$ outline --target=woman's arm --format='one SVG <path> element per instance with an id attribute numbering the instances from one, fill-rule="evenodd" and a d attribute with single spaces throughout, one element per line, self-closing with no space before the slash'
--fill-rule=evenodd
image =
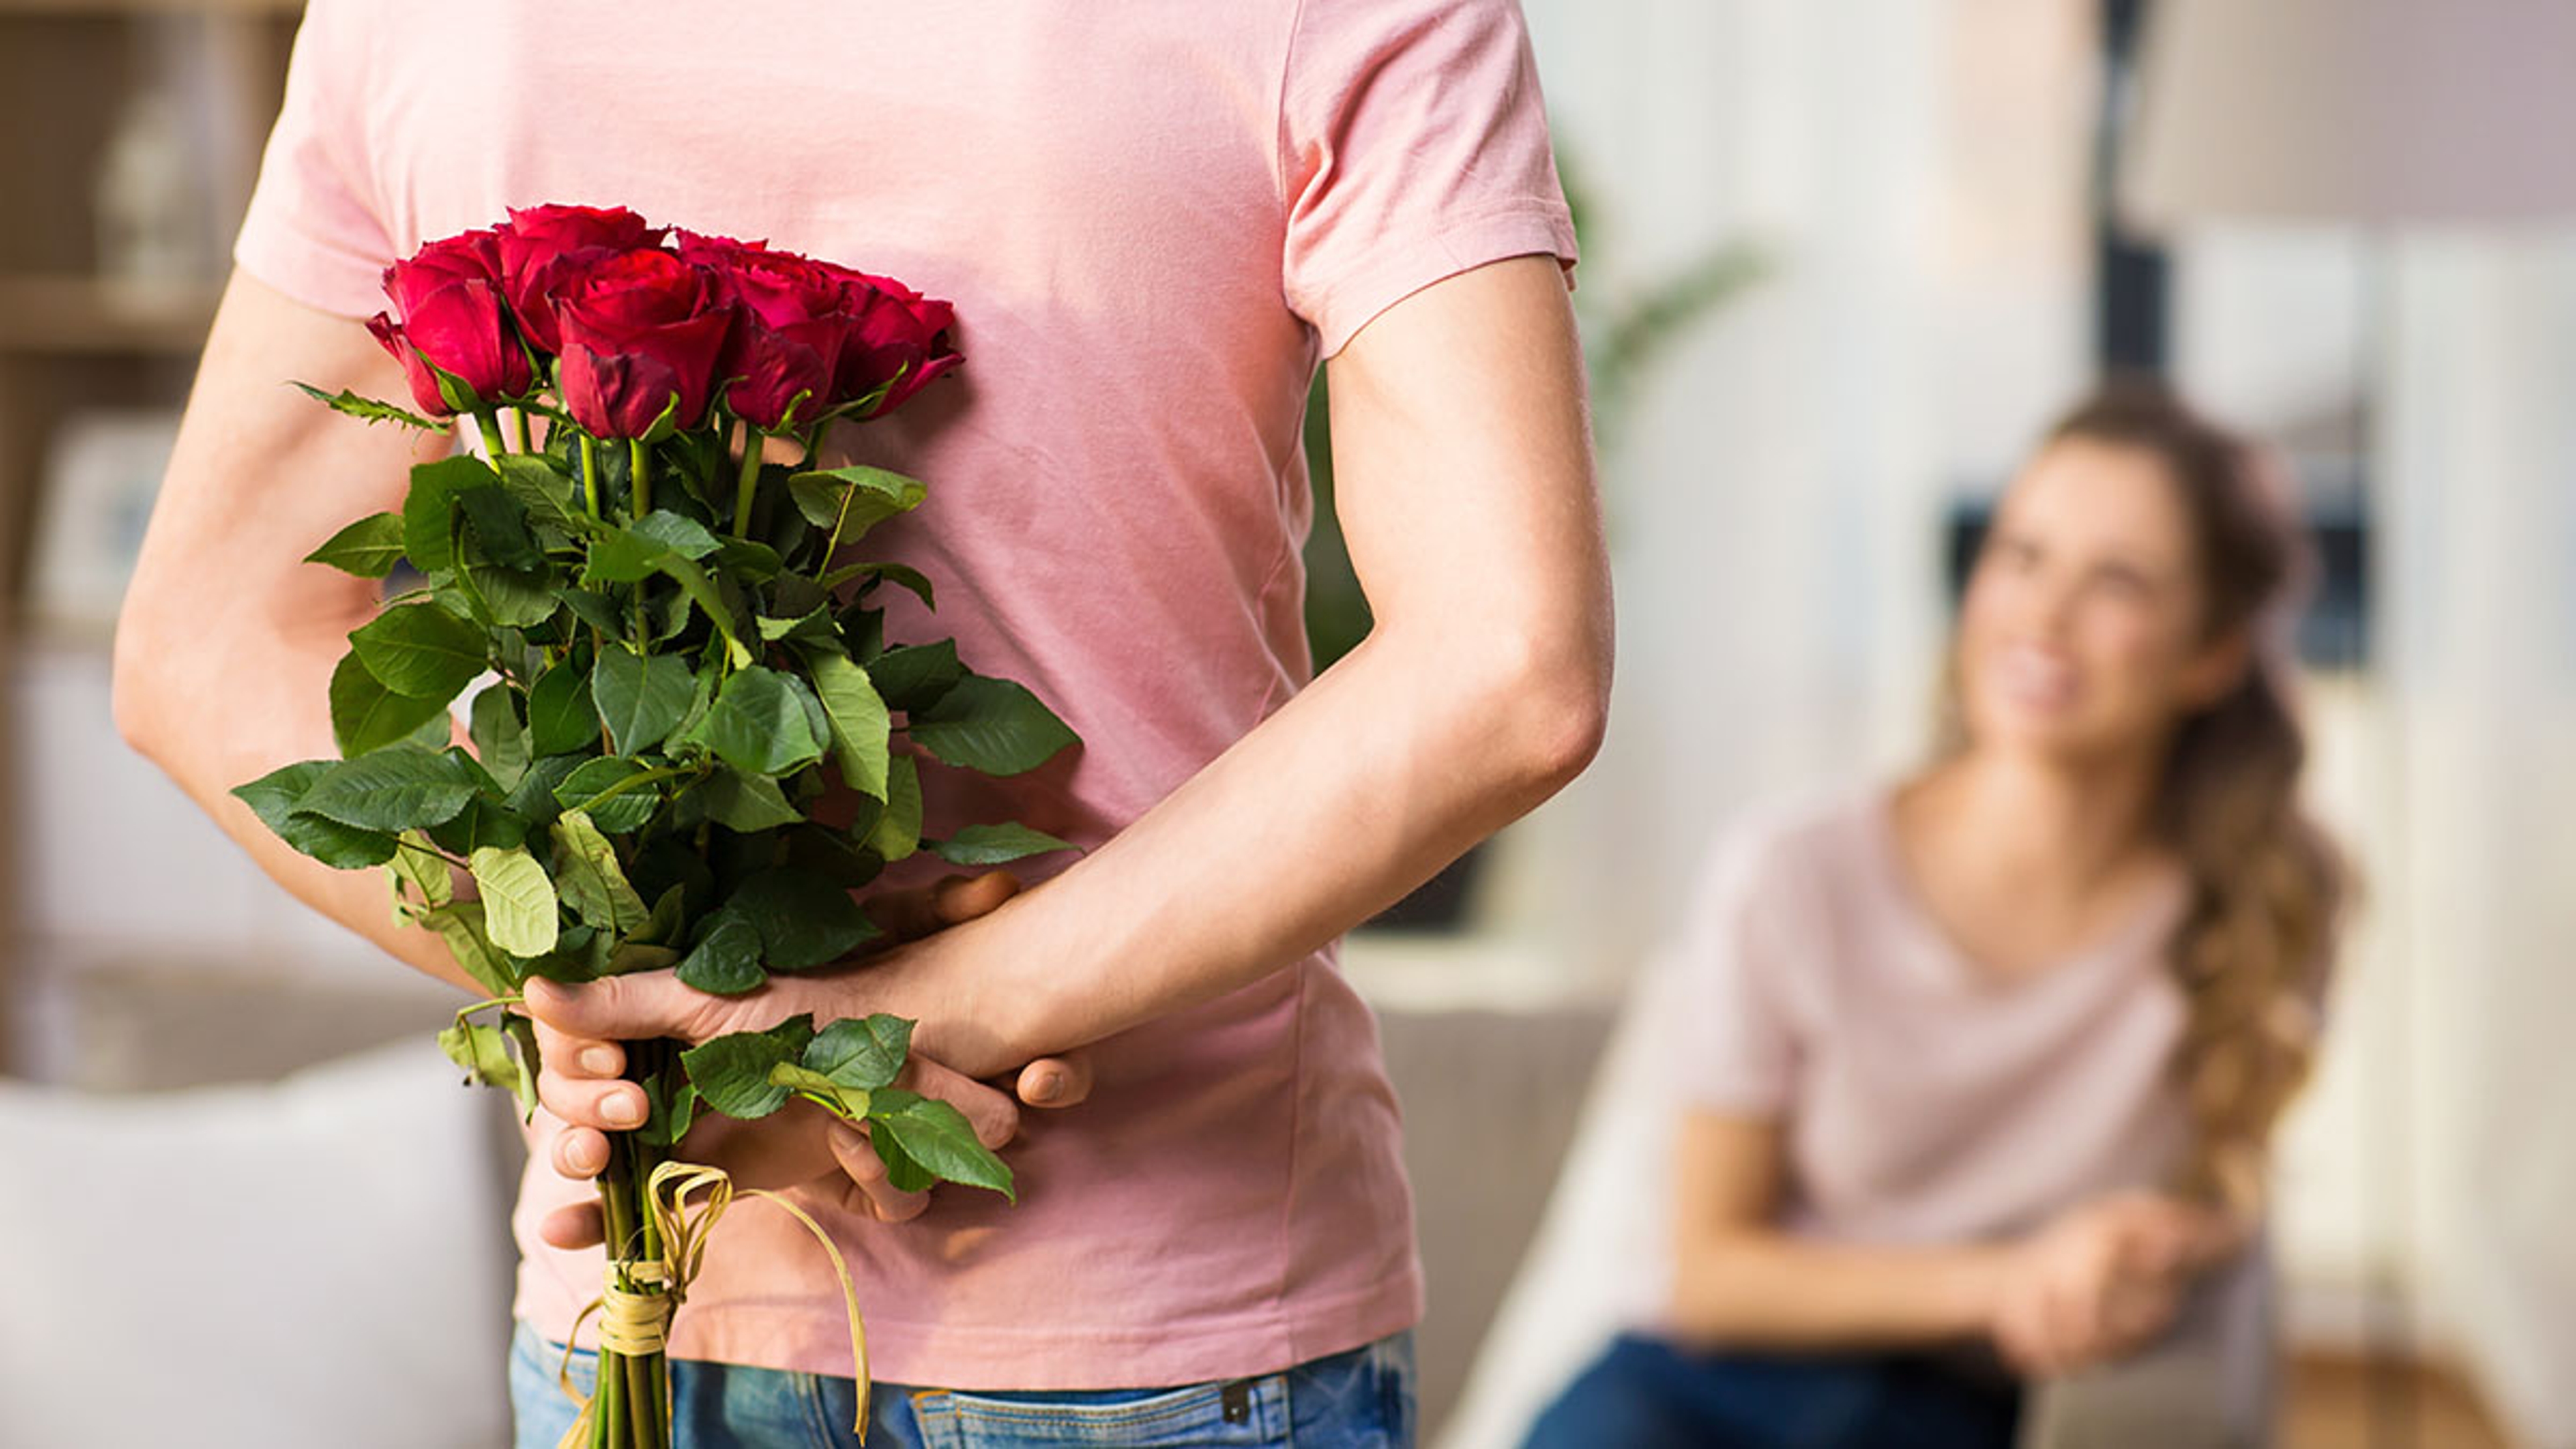
<path id="1" fill-rule="evenodd" d="M 1675 1272 L 1667 1326 L 1677 1338 L 1696 1347 L 1810 1350 L 1860 1350 L 1915 1346 L 1974 1338 L 1985 1332 L 1998 1302 L 2011 1250 L 1998 1246 L 1880 1248 L 1809 1243 L 1789 1236 L 1774 1226 L 1782 1192 L 1782 1129 L 1773 1121 L 1694 1110 L 1686 1112 L 1675 1144 L 1673 1249 Z"/>

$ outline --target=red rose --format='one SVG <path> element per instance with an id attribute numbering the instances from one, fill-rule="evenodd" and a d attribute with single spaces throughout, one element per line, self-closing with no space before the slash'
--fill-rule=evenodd
<path id="1" fill-rule="evenodd" d="M 560 388 L 566 407 L 585 430 L 604 438 L 643 437 L 668 407 L 678 428 L 696 428 L 704 418 L 717 368 L 734 323 L 734 308 L 714 296 L 707 272 L 658 247 L 621 252 L 592 262 L 567 279 L 554 298 L 562 345 Z"/>
<path id="2" fill-rule="evenodd" d="M 892 411 L 930 382 L 963 361 L 946 335 L 954 317 L 950 303 L 926 298 L 892 279 L 844 271 L 843 306 L 854 322 L 835 377 L 835 401 L 857 400 L 890 383 L 885 395 L 866 415 L 875 416 Z"/>
<path id="3" fill-rule="evenodd" d="M 494 232 L 495 267 L 511 307 L 527 337 L 542 351 L 556 353 L 562 351 L 553 295 L 566 279 L 592 262 L 620 252 L 657 247 L 668 229 L 650 227 L 641 216 L 623 207 L 602 209 L 571 205 L 553 204 L 510 210 L 510 220 Z"/>
<path id="4" fill-rule="evenodd" d="M 504 307 L 495 272 L 494 235 L 478 230 L 425 244 L 413 257 L 386 268 L 383 285 L 402 317 L 380 313 L 367 324 L 372 334 L 403 366 L 416 403 L 436 415 L 526 396 L 534 386 L 533 368 Z M 453 399 L 442 392 L 434 368 L 452 376 L 472 396 Z"/>
<path id="5" fill-rule="evenodd" d="M 738 307 L 742 318 L 717 372 L 731 383 L 724 396 L 729 407 L 756 428 L 778 430 L 800 393 L 808 395 L 795 411 L 808 421 L 832 402 L 828 396 L 854 321 L 842 308 L 843 282 L 826 266 L 792 253 L 771 251 L 764 245 L 683 232 L 679 236 L 678 255 L 705 268 L 719 294 Z"/>

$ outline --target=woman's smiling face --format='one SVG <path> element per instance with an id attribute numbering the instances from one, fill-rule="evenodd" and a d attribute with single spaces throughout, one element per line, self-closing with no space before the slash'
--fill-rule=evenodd
<path id="1" fill-rule="evenodd" d="M 2143 449 L 2074 437 L 2052 442 L 2028 464 L 2006 493 L 1973 571 L 1962 612 L 1957 649 L 1963 720 L 1971 744 L 2076 760 L 2158 749 L 2182 719 L 2213 702 L 2243 667 L 2242 641 L 2207 638 L 2204 592 L 2186 507 L 2158 457 Z"/>

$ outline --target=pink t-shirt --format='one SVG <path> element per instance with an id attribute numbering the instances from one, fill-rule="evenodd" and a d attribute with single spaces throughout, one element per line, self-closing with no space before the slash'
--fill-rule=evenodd
<path id="1" fill-rule="evenodd" d="M 1787 1161 L 1784 1227 L 1816 1238 L 1882 1244 L 1948 1243 L 1991 1238 L 2027 1229 L 2079 1201 L 2115 1189 L 2161 1185 L 2185 1142 L 2184 1115 L 2170 1065 L 2185 1018 L 2164 948 L 2181 920 L 2187 894 L 2178 879 L 2103 940 L 2011 986 L 1985 980 L 1929 916 L 1904 875 L 1885 788 L 1782 807 L 1735 828 L 1714 854 L 1669 967 L 1676 975 L 1670 1050 L 1686 1105 L 1783 1124 Z"/>
<path id="2" fill-rule="evenodd" d="M 1299 431 L 1311 372 L 1382 309 L 1435 280 L 1510 255 L 1574 256 L 1521 17 L 1511 0 L 1143 0 L 868 6 L 752 0 L 667 21 L 622 4 L 464 0 L 429 19 L 353 0 L 314 0 L 297 42 L 286 102 L 236 254 L 243 269 L 311 305 L 356 317 L 380 308 L 379 269 L 418 245 L 540 201 L 629 205 L 654 220 L 755 239 L 891 275 L 956 304 L 962 370 L 854 441 L 867 457 L 927 479 L 932 501 L 867 545 L 930 572 L 945 608 L 934 618 L 898 598 L 890 636 L 925 641 L 953 633 L 974 668 L 1023 680 L 1056 706 L 1087 742 L 1033 775 L 983 788 L 943 771 L 930 826 L 1015 817 L 1089 846 L 1110 837 L 1277 708 L 1307 679 L 1299 548 L 1311 516 Z M 913 1224 L 830 1220 L 856 1275 L 878 1378 L 969 1389 L 1152 1386 L 1272 1371 L 1412 1324 L 1422 1305 L 1397 1120 L 1370 1016 L 1324 952 L 1219 1001 L 1099 1044 L 1094 1098 L 1072 1112 L 1033 1114 L 1014 1153 L 1022 1201 L 950 1188 Z M 679 1355 L 824 1373 L 849 1371 L 841 1306 L 818 1249 L 780 1212 L 748 1202 L 727 1218 L 674 1340 Z M 546 1250 L 531 1231 L 539 1214 L 586 1191 L 536 1166 L 522 1185 L 519 1312 L 558 1338 L 599 1287 L 600 1256 Z"/>

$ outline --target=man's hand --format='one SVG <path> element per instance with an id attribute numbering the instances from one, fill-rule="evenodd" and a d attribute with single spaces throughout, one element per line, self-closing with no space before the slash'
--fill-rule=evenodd
<path id="1" fill-rule="evenodd" d="M 2038 1378 L 2065 1376 L 2140 1349 L 2168 1327 L 2192 1278 L 2240 1247 L 2243 1234 L 2221 1214 L 2162 1194 L 2124 1193 L 2088 1203 L 2063 1215 L 2013 1248 L 2004 1261 L 1990 1332 L 1998 1349 L 2016 1372 Z"/>
<path id="2" fill-rule="evenodd" d="M 595 1178 L 609 1162 L 606 1132 L 640 1125 L 645 1110 L 642 1089 L 622 1077 L 626 1057 L 619 1041 L 673 1037 L 693 1042 L 732 1031 L 760 1029 L 805 1011 L 844 1016 L 847 994 L 828 991 L 829 978 L 787 978 L 740 998 L 710 997 L 682 985 L 670 973 L 656 971 L 576 988 L 532 980 L 526 998 L 539 1035 L 539 1099 L 568 1125 L 554 1146 L 553 1165 L 565 1177 Z M 684 1138 L 683 1156 L 723 1168 L 745 1187 L 778 1187 L 833 1177 L 846 1207 L 888 1221 L 904 1221 L 924 1210 L 928 1194 L 897 1190 L 862 1130 L 799 1102 L 775 1116 L 748 1124 L 708 1114 Z M 912 940 L 987 914 L 1019 892 L 1018 882 L 1005 872 L 951 878 L 923 890 L 886 893 L 871 903 L 871 914 L 897 941 Z M 909 1090 L 947 1101 L 965 1114 L 983 1145 L 997 1150 L 1016 1134 L 1019 1110 L 1010 1097 L 915 1052 L 898 1083 Z M 1034 1107 L 1076 1106 L 1091 1089 L 1087 1057 L 1074 1055 L 1030 1062 L 1015 1075 L 1018 1101 Z M 599 1205 L 586 1202 L 553 1212 L 540 1227 L 540 1236 L 557 1247 L 580 1248 L 602 1241 Z"/>

